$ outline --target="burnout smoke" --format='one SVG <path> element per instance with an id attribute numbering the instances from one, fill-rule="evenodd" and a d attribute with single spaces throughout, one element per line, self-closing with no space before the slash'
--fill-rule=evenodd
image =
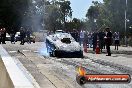
<path id="1" fill-rule="evenodd" d="M 44 6 L 44 0 L 32 0 L 30 1 L 29 2 L 29 7 L 27 11 L 27 12 L 24 13 L 23 21 L 22 22 L 22 26 L 31 26 L 33 31 L 37 31 L 44 30 L 44 15 L 45 9 L 44 8 L 45 4 Z"/>

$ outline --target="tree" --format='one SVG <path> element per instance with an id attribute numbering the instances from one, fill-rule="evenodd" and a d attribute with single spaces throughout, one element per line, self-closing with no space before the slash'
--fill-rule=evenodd
<path id="1" fill-rule="evenodd" d="M 45 8 L 47 15 L 45 17 L 45 25 L 46 29 L 55 31 L 55 30 L 59 29 L 63 29 L 65 25 L 65 27 L 65 28 L 69 28 L 67 27 L 66 26 L 67 26 L 70 24 L 67 22 L 66 21 L 67 18 L 72 16 L 72 11 L 70 5 L 70 1 L 60 0 L 61 1 L 55 0 L 51 0 L 53 1 L 50 1 L 46 7 L 46 10 Z"/>
<path id="2" fill-rule="evenodd" d="M 0 7 L 0 14 L 1 12 L 0 17 L 0 23 L 1 21 L 0 26 L 2 27 L 6 27 L 8 32 L 10 32 L 10 29 L 12 29 L 16 31 L 18 30 L 21 24 L 21 20 L 23 19 L 24 13 L 28 8 L 28 0 L 1 0 Z"/>
<path id="3" fill-rule="evenodd" d="M 47 30 L 51 30 L 54 31 L 58 29 L 61 29 L 62 28 L 61 24 L 62 26 L 60 19 L 61 15 L 60 14 L 59 9 L 57 5 L 57 4 L 52 2 L 52 3 L 47 6 L 46 11 L 47 15 L 45 17 L 45 26 Z"/>
<path id="4" fill-rule="evenodd" d="M 89 22 L 87 22 L 91 25 L 89 25 L 92 29 L 94 25 L 95 27 L 93 20 L 94 22 L 94 19 L 98 20 L 96 22 L 98 29 L 102 29 L 100 28 L 104 29 L 107 25 L 108 26 L 112 29 L 113 33 L 114 31 L 118 31 L 121 32 L 122 35 L 123 33 L 122 37 L 124 34 L 124 27 L 125 17 L 124 12 L 126 8 L 125 7 L 125 0 L 104 0 L 104 2 L 102 3 L 96 1 L 92 3 L 94 4 L 89 8 L 87 14 L 86 12 L 86 16 Z M 132 13 L 130 12 L 132 12 L 131 8 L 132 10 L 132 7 L 130 3 L 131 2 L 132 2 L 131 0 L 128 0 L 127 12 L 128 16 L 127 14 L 127 19 L 131 19 L 132 15 Z M 131 22 L 127 23 L 127 31 L 128 29 L 128 28 Z"/>
<path id="5" fill-rule="evenodd" d="M 71 4 L 70 1 L 60 0 L 59 4 L 60 6 L 59 5 L 60 8 L 61 20 L 64 26 L 65 29 L 65 27 L 66 21 L 69 16 L 71 19 L 72 15 L 72 10 L 70 4 Z"/>
<path id="6" fill-rule="evenodd" d="M 90 25 L 90 29 L 93 30 L 97 29 L 96 23 L 100 13 L 99 12 L 99 4 L 96 0 L 95 3 L 93 0 L 92 4 L 93 3 L 92 7 L 91 5 L 86 14 L 86 16 L 87 18 L 89 22 L 88 22 Z"/>
<path id="7" fill-rule="evenodd" d="M 72 31 L 73 29 L 78 30 L 82 29 L 84 25 L 84 22 L 79 19 L 75 18 L 73 18 L 73 20 L 69 22 L 66 22 L 66 28 L 68 31 Z"/>

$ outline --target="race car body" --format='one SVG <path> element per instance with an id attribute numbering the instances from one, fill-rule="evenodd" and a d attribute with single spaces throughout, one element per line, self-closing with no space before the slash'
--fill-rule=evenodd
<path id="1" fill-rule="evenodd" d="M 58 33 L 56 34 L 55 34 L 47 36 L 46 41 L 47 52 L 52 56 L 63 57 L 74 57 L 72 56 L 77 57 L 83 57 L 83 52 L 81 48 L 81 47 L 78 42 L 75 41 L 75 40 L 70 34 L 66 33 Z"/>

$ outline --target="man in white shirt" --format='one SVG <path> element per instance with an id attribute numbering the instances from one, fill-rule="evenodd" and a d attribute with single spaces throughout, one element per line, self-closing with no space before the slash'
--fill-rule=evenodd
<path id="1" fill-rule="evenodd" d="M 115 46 L 115 50 L 118 50 L 119 42 L 119 32 L 115 32 L 113 36 L 114 37 L 114 41 L 116 42 L 114 42 Z"/>
<path id="2" fill-rule="evenodd" d="M 84 38 L 84 31 L 82 29 L 80 32 L 80 45 L 83 44 Z"/>

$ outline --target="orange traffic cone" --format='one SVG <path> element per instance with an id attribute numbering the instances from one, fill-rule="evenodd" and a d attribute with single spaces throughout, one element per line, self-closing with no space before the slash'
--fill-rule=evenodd
<path id="1" fill-rule="evenodd" d="M 88 44 L 84 43 L 84 52 L 87 53 L 88 53 L 87 49 L 87 45 Z"/>
<path id="2" fill-rule="evenodd" d="M 96 54 L 100 54 L 99 42 L 99 40 L 97 40 L 97 45 L 95 50 Z"/>

